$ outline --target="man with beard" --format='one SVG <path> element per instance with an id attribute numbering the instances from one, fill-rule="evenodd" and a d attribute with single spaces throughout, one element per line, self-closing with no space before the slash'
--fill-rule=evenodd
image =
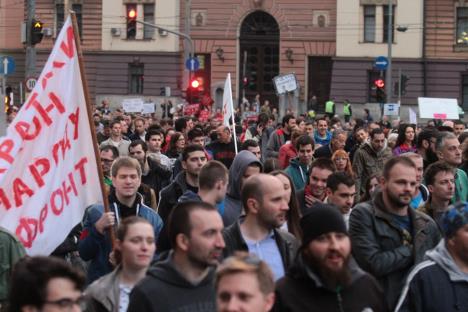
<path id="1" fill-rule="evenodd" d="M 387 308 L 392 311 L 395 306 L 407 274 L 412 266 L 421 262 L 426 251 L 435 247 L 440 239 L 440 234 L 436 224 L 430 217 L 414 209 L 409 206 L 417 184 L 416 178 L 417 174 L 414 162 L 407 157 L 402 156 L 392 158 L 385 164 L 381 181 L 381 191 L 376 191 L 371 201 L 358 204 L 352 211 L 349 222 L 349 231 L 353 247 L 353 255 L 359 266 L 377 278 L 383 287 L 387 298 Z"/>
<path id="2" fill-rule="evenodd" d="M 386 311 L 382 291 L 374 278 L 360 269 L 351 258 L 351 245 L 343 218 L 335 207 L 324 204 L 317 204 L 304 215 L 300 223 L 303 236 L 302 243 L 293 266 L 288 272 L 286 276 L 277 282 L 276 289 L 276 301 L 273 311 L 310 312 L 321 311 L 348 311 L 352 312 L 371 311 Z"/>
<path id="3" fill-rule="evenodd" d="M 455 193 L 452 199 L 452 204 L 461 201 L 468 201 L 468 178 L 465 172 L 461 169 L 457 168 L 459 166 L 462 164 L 462 152 L 460 148 L 460 143 L 454 133 L 448 132 L 440 132 L 437 138 L 435 146 L 437 155 L 439 159 L 445 161 L 450 165 L 456 168 L 455 180 Z"/>
<path id="4" fill-rule="evenodd" d="M 382 172 L 385 162 L 392 157 L 392 153 L 391 149 L 385 146 L 385 135 L 382 129 L 376 128 L 370 132 L 370 141 L 362 145 L 355 153 L 353 161 L 353 170 L 356 175 L 356 188 L 357 192 L 356 197 L 356 201 L 359 201 L 360 194 L 365 194 L 365 182 L 374 174 Z"/>
<path id="5" fill-rule="evenodd" d="M 130 295 L 130 301 L 127 312 L 144 312 L 155 311 L 162 312 L 177 311 L 216 312 L 216 297 L 214 285 L 215 271 L 215 266 L 219 263 L 219 259 L 225 246 L 222 234 L 223 222 L 216 208 L 212 205 L 204 202 L 193 201 L 176 204 L 172 212 L 168 224 L 169 239 L 173 248 L 166 259 L 157 263 L 150 268 L 145 278 L 134 287 Z"/>
<path id="6" fill-rule="evenodd" d="M 417 149 L 417 153 L 422 156 L 423 160 L 423 166 L 424 170 L 432 163 L 438 160 L 435 149 L 435 145 L 437 137 L 437 130 L 428 128 L 419 133 L 417 137 L 416 145 Z"/>
<path id="7" fill-rule="evenodd" d="M 266 154 L 267 158 L 277 158 L 278 156 L 280 147 L 284 144 L 291 139 L 291 134 L 293 129 L 296 125 L 296 118 L 292 114 L 288 114 L 283 117 L 282 122 L 282 128 L 278 129 L 271 134 L 269 138 Z"/>
<path id="8" fill-rule="evenodd" d="M 327 180 L 330 175 L 335 171 L 335 166 L 332 160 L 325 158 L 320 158 L 313 161 L 310 167 L 309 174 L 309 182 L 304 189 L 300 190 L 296 193 L 297 200 L 300 208 L 303 214 L 316 203 L 323 203 L 326 197 L 326 192 Z"/>
<path id="9" fill-rule="evenodd" d="M 233 255 L 235 251 L 246 251 L 256 254 L 259 258 L 267 263 L 273 272 L 276 280 L 282 277 L 292 263 L 295 254 L 297 249 L 297 240 L 290 234 L 277 229 L 286 222 L 286 216 L 289 209 L 286 192 L 282 182 L 277 177 L 265 174 L 257 174 L 247 179 L 243 185 L 241 197 L 246 214 L 244 218 L 226 228 L 223 234 L 226 244 L 224 252 L 225 257 Z"/>

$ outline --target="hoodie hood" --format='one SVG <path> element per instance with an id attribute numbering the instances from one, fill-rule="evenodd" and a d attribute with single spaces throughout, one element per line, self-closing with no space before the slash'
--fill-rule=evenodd
<path id="1" fill-rule="evenodd" d="M 174 287 L 180 288 L 193 289 L 212 283 L 214 276 L 215 268 L 211 268 L 209 272 L 205 278 L 195 285 L 183 277 L 175 267 L 172 261 L 173 257 L 173 253 L 172 251 L 164 261 L 158 262 L 149 269 L 147 273 L 147 276 L 161 281 Z"/>
<path id="2" fill-rule="evenodd" d="M 456 282 L 461 281 L 468 282 L 468 274 L 461 271 L 455 263 L 452 257 L 448 251 L 445 245 L 445 239 L 442 239 L 436 247 L 426 253 L 426 257 L 431 260 L 432 260 L 442 267 L 448 274 L 451 281 Z"/>
<path id="3" fill-rule="evenodd" d="M 304 164 L 301 164 L 298 157 L 295 158 L 291 159 L 290 160 L 290 165 L 297 168 L 302 167 L 304 171 L 305 169 L 306 171 L 308 170 L 308 166 Z"/>
<path id="4" fill-rule="evenodd" d="M 242 176 L 243 176 L 247 167 L 252 164 L 257 164 L 263 171 L 263 166 L 261 162 L 257 159 L 255 155 L 249 151 L 244 150 L 238 153 L 235 157 L 231 166 L 229 170 L 229 182 L 227 194 L 231 197 L 235 199 L 240 199 L 240 195 L 241 187 L 240 185 Z"/>

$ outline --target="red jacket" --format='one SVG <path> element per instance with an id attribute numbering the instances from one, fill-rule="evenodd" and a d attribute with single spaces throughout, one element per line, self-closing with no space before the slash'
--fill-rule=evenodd
<path id="1" fill-rule="evenodd" d="M 290 159 L 297 157 L 297 152 L 295 148 L 292 143 L 288 143 L 280 147 L 279 152 L 278 158 L 280 169 L 284 169 L 289 165 Z"/>

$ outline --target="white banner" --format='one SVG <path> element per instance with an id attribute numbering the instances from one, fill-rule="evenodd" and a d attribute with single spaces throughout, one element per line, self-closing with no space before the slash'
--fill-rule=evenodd
<path id="1" fill-rule="evenodd" d="M 233 116 L 233 101 L 232 96 L 231 81 L 231 77 L 229 72 L 228 74 L 225 83 L 224 87 L 223 100 L 223 123 L 225 126 L 229 126 L 229 121 Z"/>
<path id="2" fill-rule="evenodd" d="M 144 103 L 142 99 L 138 98 L 134 99 L 124 99 L 122 103 L 122 107 L 125 112 L 130 113 L 140 113 L 143 111 L 144 107 Z"/>
<path id="3" fill-rule="evenodd" d="M 91 204 L 102 202 L 102 198 L 87 113 L 71 19 L 69 16 L 56 40 L 55 45 L 32 93 L 8 128 L 6 137 L 0 138 L 0 225 L 13 232 L 24 245 L 29 255 L 48 255 L 62 243 L 73 227 L 81 221 L 85 210 Z"/>

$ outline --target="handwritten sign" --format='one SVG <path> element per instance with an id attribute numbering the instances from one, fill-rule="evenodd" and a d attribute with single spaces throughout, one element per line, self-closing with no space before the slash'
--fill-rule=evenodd
<path id="1" fill-rule="evenodd" d="M 102 194 L 98 186 L 99 181 L 85 102 L 73 30 L 70 16 L 65 23 L 48 60 L 30 96 L 8 128 L 6 136 L 0 138 L 0 225 L 14 233 L 25 247 L 29 255 L 48 255 L 62 243 L 72 228 L 81 221 L 86 207 L 102 200 Z"/>
<path id="2" fill-rule="evenodd" d="M 125 112 L 130 113 L 140 113 L 143 111 L 144 107 L 143 108 L 144 105 L 143 100 L 138 98 L 134 98 L 136 99 L 124 99 L 122 103 L 122 107 Z"/>
<path id="3" fill-rule="evenodd" d="M 418 100 L 420 118 L 439 119 L 459 119 L 458 108 L 458 104 L 457 99 L 441 98 L 427 98 L 420 97 Z"/>

